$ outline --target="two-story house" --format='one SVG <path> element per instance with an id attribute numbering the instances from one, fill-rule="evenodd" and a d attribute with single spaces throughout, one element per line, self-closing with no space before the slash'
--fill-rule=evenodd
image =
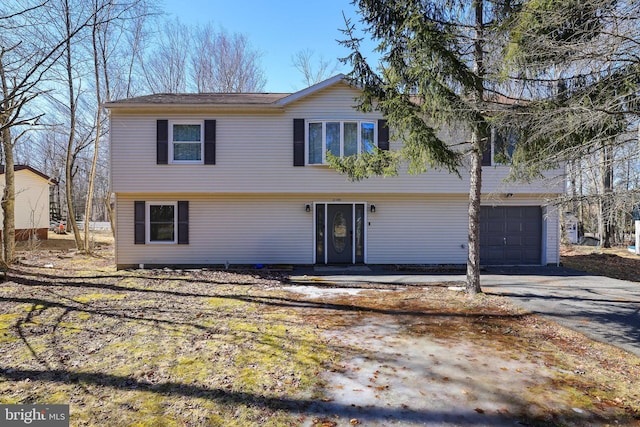
<path id="1" fill-rule="evenodd" d="M 347 156 L 377 147 L 394 150 L 400 143 L 389 140 L 389 132 L 380 113 L 362 113 L 353 108 L 359 92 L 339 75 L 293 94 L 260 93 L 214 94 L 158 94 L 110 102 L 111 181 L 116 197 L 116 263 L 119 268 L 141 265 L 316 264 L 466 264 L 469 174 L 461 170 L 462 179 L 441 170 L 418 175 L 401 174 L 396 177 L 375 177 L 354 183 L 326 165 L 326 152 Z M 481 257 L 482 264 L 539 265 L 557 262 L 559 257 L 559 224 L 557 212 L 544 201 L 563 192 L 562 182 L 504 185 L 509 166 L 484 166 Z"/>

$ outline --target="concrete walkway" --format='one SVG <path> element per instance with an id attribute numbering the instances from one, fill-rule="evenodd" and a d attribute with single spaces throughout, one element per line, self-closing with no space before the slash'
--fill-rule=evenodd
<path id="1" fill-rule="evenodd" d="M 562 325 L 584 334 L 592 339 L 614 345 L 640 356 L 640 283 L 631 282 L 592 275 L 560 267 L 529 267 L 525 268 L 491 268 L 481 274 L 481 282 L 484 292 L 506 296 L 525 309 L 545 316 Z M 463 273 L 446 274 L 398 273 L 375 266 L 360 267 L 324 267 L 295 271 L 291 281 L 302 283 L 330 283 L 341 287 L 364 283 L 418 285 L 447 282 L 457 286 L 463 286 L 466 279 Z"/>

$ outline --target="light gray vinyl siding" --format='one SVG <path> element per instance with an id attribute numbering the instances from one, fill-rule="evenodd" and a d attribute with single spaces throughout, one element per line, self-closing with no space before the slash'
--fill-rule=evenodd
<path id="1" fill-rule="evenodd" d="M 188 191 L 197 193 L 323 193 L 328 191 L 356 193 L 403 193 L 407 194 L 434 193 L 447 194 L 468 192 L 468 172 L 461 169 L 461 178 L 443 171 L 433 170 L 421 175 L 409 175 L 403 173 L 398 177 L 375 177 L 359 182 L 349 182 L 346 177 L 325 166 L 293 167 L 292 129 L 294 117 L 310 120 L 379 119 L 379 114 L 364 115 L 351 107 L 358 92 L 342 84 L 338 84 L 288 105 L 285 110 L 242 112 L 221 111 L 161 114 L 156 112 L 140 113 L 113 111 L 111 115 L 111 154 L 113 191 L 120 193 L 143 192 L 147 193 Z M 156 119 L 178 120 L 182 118 L 190 120 L 216 119 L 216 165 L 156 165 Z M 483 193 L 499 191 L 516 193 L 561 192 L 562 186 L 537 183 L 522 185 L 503 185 L 502 180 L 508 173 L 507 167 L 485 168 Z M 462 138 L 463 132 L 452 132 L 455 138 Z M 392 149 L 400 148 L 392 142 Z"/>
<path id="2" fill-rule="evenodd" d="M 559 264 L 560 260 L 560 231 L 559 212 L 557 206 L 545 206 L 543 210 L 543 261 L 547 264 Z"/>
<path id="3" fill-rule="evenodd" d="M 482 180 L 482 193 L 487 195 L 487 197 L 492 197 L 496 194 L 505 194 L 509 193 L 525 195 L 528 194 L 545 194 L 550 196 L 555 195 L 562 194 L 564 190 L 565 180 L 565 173 L 564 168 L 544 172 L 544 177 L 538 180 L 530 182 L 519 182 L 507 181 L 509 170 L 509 166 L 484 166 Z M 466 170 L 463 173 L 469 174 Z M 469 183 L 467 178 L 466 183 Z"/>
<path id="4" fill-rule="evenodd" d="M 228 262 L 232 264 L 278 263 L 312 264 L 312 215 L 305 212 L 303 199 L 287 197 L 230 197 L 224 198 L 211 196 L 175 194 L 148 195 L 117 195 L 117 226 L 116 230 L 117 254 L 116 264 L 224 264 Z M 189 200 L 189 245 L 164 244 L 135 245 L 133 237 L 134 215 L 133 207 L 136 200 L 145 201 L 170 201 Z"/>
<path id="5" fill-rule="evenodd" d="M 329 196 L 315 197 L 308 195 L 283 196 L 279 195 L 213 196 L 169 194 L 161 195 L 137 195 L 117 196 L 117 265 L 156 264 L 289 264 L 313 264 L 314 213 L 305 211 L 306 203 L 358 203 L 375 204 L 377 212 L 371 213 L 367 208 L 366 229 L 366 262 L 373 264 L 465 264 L 467 251 L 467 200 L 461 196 L 377 196 L 373 198 L 362 194 L 349 195 L 338 200 Z M 189 227 L 190 241 L 188 245 L 149 244 L 136 246 L 133 242 L 133 208 L 135 200 L 154 201 L 189 200 Z M 543 241 L 547 244 L 543 258 L 548 263 L 557 263 L 558 240 L 557 210 L 545 208 Z M 501 204 L 506 205 L 539 205 L 540 199 L 520 198 Z"/>
<path id="6" fill-rule="evenodd" d="M 376 205 L 376 213 L 367 212 L 367 262 L 379 264 L 408 263 L 425 264 L 464 263 L 466 258 L 466 200 L 462 197 L 378 197 L 368 200 L 366 195 L 350 195 L 338 201 L 328 196 L 314 199 L 300 195 L 291 197 L 274 195 L 267 197 L 256 195 L 248 197 L 219 197 L 171 194 L 159 195 L 139 195 L 117 196 L 117 265 L 155 264 L 248 264 L 313 264 L 314 215 L 305 211 L 305 203 L 363 203 Z M 189 227 L 190 241 L 188 245 L 148 244 L 136 246 L 133 241 L 133 208 L 135 200 L 154 201 L 189 200 Z"/>
<path id="7" fill-rule="evenodd" d="M 389 196 L 375 198 L 376 212 L 369 215 L 368 224 L 368 262 L 374 264 L 462 264 L 466 263 L 467 221 L 467 199 L 463 196 L 444 196 L 408 197 Z"/>

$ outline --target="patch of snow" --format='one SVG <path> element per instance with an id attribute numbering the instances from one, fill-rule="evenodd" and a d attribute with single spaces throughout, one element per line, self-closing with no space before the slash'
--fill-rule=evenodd
<path id="1" fill-rule="evenodd" d="M 293 286 L 279 287 L 279 289 L 286 291 L 299 293 L 309 298 L 316 298 L 331 297 L 347 295 L 357 295 L 365 291 L 372 290 L 368 288 L 358 288 L 328 287 L 306 286 L 298 285 L 300 286 Z M 375 289 L 379 292 L 388 292 L 392 290 Z"/>
<path id="2" fill-rule="evenodd" d="M 519 411 L 519 402 L 514 398 L 535 383 L 546 381 L 549 375 L 544 365 L 522 360 L 515 360 L 468 341 L 440 340 L 428 337 L 402 334 L 404 326 L 388 319 L 372 318 L 364 320 L 364 325 L 331 332 L 328 337 L 331 345 L 362 350 L 344 363 L 340 372 L 330 372 L 323 375 L 327 385 L 327 402 L 317 402 L 311 411 L 337 422 L 337 426 L 348 425 L 348 420 L 356 419 L 364 425 L 377 427 L 395 425 L 448 427 L 466 425 L 481 427 L 514 425 L 514 415 Z"/>

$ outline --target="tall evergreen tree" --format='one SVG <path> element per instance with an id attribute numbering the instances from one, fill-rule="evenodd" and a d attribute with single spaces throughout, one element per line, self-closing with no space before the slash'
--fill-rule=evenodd
<path id="1" fill-rule="evenodd" d="M 489 140 L 491 126 L 512 128 L 520 138 L 512 158 L 512 178 L 521 180 L 539 176 L 543 170 L 556 167 L 563 161 L 602 151 L 601 179 L 603 188 L 597 203 L 601 208 L 611 206 L 614 153 L 616 145 L 628 144 L 630 134 L 638 125 L 640 85 L 640 66 L 637 53 L 640 46 L 640 2 L 636 0 L 621 2 L 614 0 L 390 0 L 355 0 L 367 33 L 377 40 L 381 59 L 380 67 L 375 69 L 364 59 L 354 25 L 347 23 L 345 44 L 352 52 L 345 60 L 354 66 L 350 78 L 365 90 L 358 106 L 364 110 L 379 109 L 405 147 L 397 154 L 379 153 L 359 159 L 332 160 L 336 167 L 357 180 L 375 174 L 394 174 L 401 159 L 408 160 L 410 172 L 424 172 L 428 167 L 443 168 L 458 174 L 462 166 L 469 166 L 470 175 L 469 216 L 469 253 L 467 267 L 467 289 L 470 293 L 479 292 L 479 223 L 482 151 Z M 468 126 L 469 140 L 456 150 L 438 138 L 438 129 L 447 126 Z M 610 228 L 604 218 L 615 218 L 615 214 L 602 212 L 600 216 L 605 230 Z"/>
<path id="2" fill-rule="evenodd" d="M 481 292 L 479 260 L 479 222 L 482 173 L 481 163 L 484 146 L 489 143 L 489 124 L 494 114 L 491 99 L 497 99 L 495 90 L 500 84 L 500 56 L 493 53 L 501 51 L 504 29 L 502 25 L 513 11 L 513 1 L 457 0 L 355 0 L 365 26 L 364 31 L 377 41 L 377 49 L 381 55 L 381 66 L 376 70 L 366 60 L 360 48 L 355 26 L 348 20 L 345 32 L 347 39 L 343 42 L 352 52 L 344 60 L 354 67 L 349 77 L 364 90 L 358 107 L 365 111 L 377 109 L 386 117 L 395 137 L 403 142 L 403 148 L 397 153 L 388 154 L 380 151 L 359 159 L 331 160 L 336 168 L 356 179 L 375 174 L 393 174 L 401 160 L 409 161 L 409 172 L 420 173 L 430 168 L 442 168 L 459 175 L 463 165 L 469 166 L 470 175 L 468 253 L 466 290 L 471 294 Z M 446 126 L 466 126 L 468 138 L 464 141 L 457 141 L 457 147 L 448 144 L 439 137 L 439 131 Z M 491 67 L 485 59 L 491 50 Z"/>

